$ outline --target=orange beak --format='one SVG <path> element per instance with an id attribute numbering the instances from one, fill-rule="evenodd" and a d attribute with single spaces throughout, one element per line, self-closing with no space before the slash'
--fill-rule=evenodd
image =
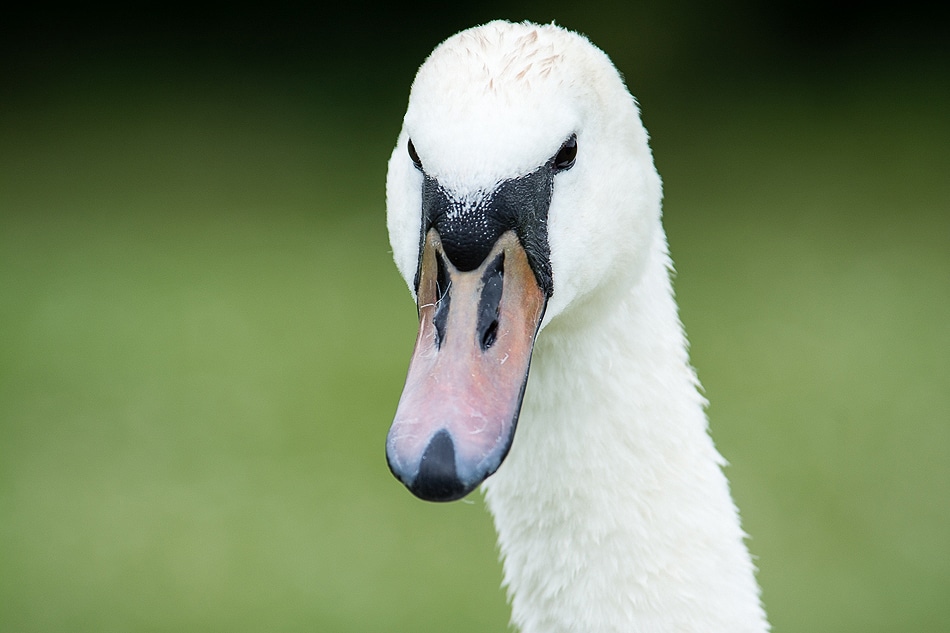
<path id="1" fill-rule="evenodd" d="M 387 458 L 391 470 L 415 495 L 430 501 L 451 501 L 465 496 L 498 468 L 511 446 L 527 379 L 533 345 L 545 309 L 546 296 L 538 284 L 524 249 L 513 231 L 503 233 L 479 267 L 464 273 L 455 268 L 445 253 L 438 231 L 429 229 L 422 250 L 418 292 L 419 330 L 405 385 L 387 440 Z"/>

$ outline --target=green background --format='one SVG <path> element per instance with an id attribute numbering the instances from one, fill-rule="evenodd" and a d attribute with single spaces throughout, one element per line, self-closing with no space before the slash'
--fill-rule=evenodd
<path id="1" fill-rule="evenodd" d="M 725 456 L 775 632 L 950 631 L 950 71 L 945 16 L 912 4 L 876 11 L 859 5 L 732 2 L 712 6 L 691 2 L 350 5 L 345 8 L 48 10 L 5 20 L 0 50 L 0 631 L 505 631 L 508 616 L 493 530 L 479 495 L 445 506 L 415 500 L 388 472 L 382 450 L 414 339 L 414 306 L 391 261 L 384 223 L 385 164 L 398 130 L 414 71 L 434 45 L 457 30 L 496 17 L 557 22 L 586 33 L 614 59 L 640 101 L 665 189 L 665 221 L 678 271 L 675 284 L 695 363 L 706 390 L 714 438 Z"/>

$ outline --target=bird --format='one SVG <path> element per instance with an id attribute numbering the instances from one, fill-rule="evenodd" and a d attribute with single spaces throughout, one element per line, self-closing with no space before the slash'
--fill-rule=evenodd
<path id="1" fill-rule="evenodd" d="M 522 633 L 611 632 L 760 632 L 769 630 L 754 567 L 719 454 L 709 433 L 705 399 L 691 361 L 671 282 L 673 268 L 661 217 L 662 187 L 637 102 L 609 57 L 584 36 L 558 25 L 495 21 L 454 34 L 434 49 L 415 74 L 398 140 L 389 160 L 386 187 L 386 220 L 394 261 L 417 304 L 419 328 L 404 387 L 385 444 L 391 472 L 416 496 L 427 501 L 456 501 L 481 486 L 496 529 L 513 626 Z"/>

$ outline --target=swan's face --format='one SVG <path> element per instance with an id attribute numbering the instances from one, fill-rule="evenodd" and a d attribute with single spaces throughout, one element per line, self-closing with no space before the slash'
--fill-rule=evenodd
<path id="1" fill-rule="evenodd" d="M 420 69 L 414 82 L 402 131 L 390 161 L 387 188 L 388 224 L 395 262 L 418 300 L 420 331 L 405 388 L 386 447 L 391 469 L 415 494 L 434 501 L 463 497 L 497 469 L 509 449 L 520 407 L 535 335 L 563 313 L 583 305 L 586 295 L 607 284 L 619 269 L 629 273 L 641 266 L 657 220 L 660 188 L 634 102 L 607 57 L 583 38 L 557 27 L 496 22 L 458 34 L 438 47 Z"/>

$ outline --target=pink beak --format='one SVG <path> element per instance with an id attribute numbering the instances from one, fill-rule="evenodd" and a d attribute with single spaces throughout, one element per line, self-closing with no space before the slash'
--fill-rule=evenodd
<path id="1" fill-rule="evenodd" d="M 503 234 L 479 267 L 464 273 L 455 268 L 444 252 L 438 232 L 430 228 L 423 244 L 418 291 L 419 330 L 405 385 L 387 440 L 387 457 L 392 473 L 420 498 L 433 501 L 451 501 L 465 496 L 498 468 L 510 448 L 520 410 L 535 337 L 544 312 L 547 297 L 538 284 L 524 250 L 513 230 Z"/>

